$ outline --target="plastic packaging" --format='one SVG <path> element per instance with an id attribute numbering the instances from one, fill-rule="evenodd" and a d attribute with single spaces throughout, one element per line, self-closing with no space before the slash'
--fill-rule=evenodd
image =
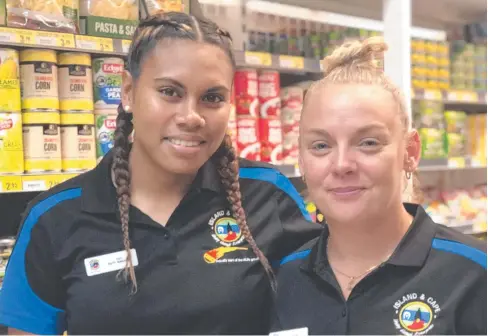
<path id="1" fill-rule="evenodd" d="M 80 16 L 96 16 L 100 17 L 124 20 L 137 20 L 139 11 L 138 6 L 138 1 L 132 0 L 80 0 Z"/>
<path id="2" fill-rule="evenodd" d="M 79 0 L 6 0 L 7 14 L 7 25 L 11 27 L 60 32 L 69 33 L 78 33 Z"/>

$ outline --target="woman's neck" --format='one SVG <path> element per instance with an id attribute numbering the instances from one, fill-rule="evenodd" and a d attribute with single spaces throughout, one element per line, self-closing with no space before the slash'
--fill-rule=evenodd
<path id="1" fill-rule="evenodd" d="M 163 207 L 163 204 L 176 204 L 175 207 L 187 192 L 195 176 L 179 175 L 172 174 L 163 170 L 144 151 L 144 149 L 134 144 L 130 154 L 129 162 L 131 173 L 131 203 L 135 205 L 146 212 L 153 212 Z"/>
<path id="2" fill-rule="evenodd" d="M 402 205 L 389 209 L 385 209 L 384 215 L 374 218 L 370 218 L 360 223 L 348 223 L 328 222 L 329 232 L 329 238 L 327 251 L 330 264 L 341 265 L 341 270 L 349 274 L 353 275 L 386 261 L 393 252 L 409 228 L 412 221 L 412 217 L 408 213 Z"/>

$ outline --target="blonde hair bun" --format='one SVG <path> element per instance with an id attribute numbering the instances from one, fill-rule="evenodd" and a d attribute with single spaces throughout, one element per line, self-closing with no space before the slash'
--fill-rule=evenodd
<path id="1" fill-rule="evenodd" d="M 388 47 L 383 38 L 379 36 L 371 37 L 363 41 L 353 41 L 347 42 L 335 49 L 331 55 L 324 58 L 322 62 L 325 76 L 331 73 L 335 69 L 350 66 L 364 67 L 373 69 L 374 68 L 378 68 L 378 64 L 377 60 L 382 57 L 384 52 L 388 49 Z"/>

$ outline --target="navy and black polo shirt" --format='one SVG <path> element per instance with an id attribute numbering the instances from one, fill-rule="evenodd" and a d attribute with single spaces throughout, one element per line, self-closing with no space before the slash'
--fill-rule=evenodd
<path id="1" fill-rule="evenodd" d="M 225 192 L 213 162 L 207 162 L 200 170 L 193 184 L 164 227 L 133 206 L 130 210 L 130 235 L 136 263 L 135 270 L 139 291 L 131 297 L 129 285 L 115 277 L 126 263 L 116 199 L 116 192 L 111 179 L 110 169 L 113 156 L 110 152 L 95 169 L 70 180 L 40 195 L 27 208 L 17 242 L 7 268 L 4 284 L 0 294 L 0 324 L 36 334 L 56 334 L 66 331 L 70 334 L 259 334 L 269 332 L 269 314 L 271 303 L 271 289 L 263 268 L 245 240 L 230 211 Z M 321 227 L 306 220 L 309 216 L 299 195 L 288 179 L 271 166 L 240 159 L 240 181 L 243 205 L 251 231 L 258 245 L 271 262 L 281 259 L 320 234 Z"/>
<path id="2" fill-rule="evenodd" d="M 278 291 L 274 309 L 272 330 L 277 331 L 308 327 L 310 334 L 375 334 L 404 335 L 487 334 L 487 259 L 485 242 L 464 235 L 450 228 L 434 223 L 421 206 L 406 204 L 406 208 L 414 218 L 412 225 L 389 260 L 359 282 L 345 302 L 337 281 L 328 263 L 325 246 L 328 234 L 327 227 L 320 237 L 307 244 L 295 253 L 283 259 L 278 278 Z"/>

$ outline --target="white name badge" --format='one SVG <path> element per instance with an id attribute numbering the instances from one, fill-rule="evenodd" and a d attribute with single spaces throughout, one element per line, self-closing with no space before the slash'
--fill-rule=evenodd
<path id="1" fill-rule="evenodd" d="M 84 262 L 86 270 L 88 276 L 92 276 L 120 270 L 124 268 L 126 263 L 127 255 L 126 251 L 121 251 L 94 257 L 86 258 Z M 138 265 L 138 261 L 137 254 L 135 249 L 131 249 L 132 262 L 134 267 Z"/>
<path id="2" fill-rule="evenodd" d="M 269 336 L 308 336 L 308 327 L 303 327 L 305 328 L 300 328 L 287 330 L 275 332 L 270 333 Z"/>

